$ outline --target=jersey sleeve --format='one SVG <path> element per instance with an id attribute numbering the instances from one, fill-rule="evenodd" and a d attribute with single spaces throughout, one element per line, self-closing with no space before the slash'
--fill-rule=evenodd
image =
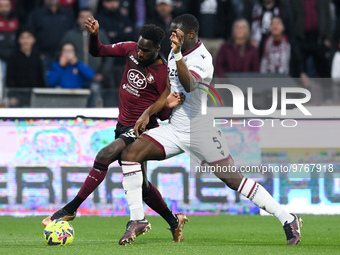
<path id="1" fill-rule="evenodd" d="M 172 108 L 167 108 L 169 107 L 165 106 L 164 107 L 161 111 L 157 113 L 157 117 L 162 121 L 163 121 L 169 118 L 172 112 Z"/>
<path id="2" fill-rule="evenodd" d="M 107 56 L 118 57 L 125 57 L 130 49 L 136 45 L 136 43 L 134 42 L 123 42 L 109 45 L 105 45 L 100 42 L 98 36 L 99 35 L 90 35 L 89 42 L 89 51 L 92 56 L 99 57 Z"/>
<path id="3" fill-rule="evenodd" d="M 208 59 L 210 58 L 204 59 L 200 59 L 197 57 L 188 68 L 190 73 L 200 82 L 211 76 L 211 64 L 208 63 L 208 61 L 212 61 Z"/>

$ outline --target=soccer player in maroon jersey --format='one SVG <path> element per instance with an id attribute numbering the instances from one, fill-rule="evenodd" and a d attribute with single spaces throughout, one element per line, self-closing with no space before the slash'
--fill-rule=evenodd
<path id="1" fill-rule="evenodd" d="M 91 34 L 89 41 L 89 51 L 91 55 L 98 57 L 110 56 L 113 57 L 124 57 L 126 60 L 126 67 L 121 81 L 119 93 L 119 111 L 118 122 L 115 132 L 115 140 L 107 146 L 101 149 L 96 156 L 93 167 L 75 198 L 62 208 L 53 214 L 44 219 L 41 223 L 45 226 L 54 219 L 61 219 L 69 221 L 75 219 L 77 210 L 84 200 L 95 190 L 105 177 L 110 164 L 119 158 L 122 150 L 137 138 L 134 132 L 134 125 L 140 116 L 150 105 L 154 103 L 160 98 L 168 98 L 170 103 L 159 113 L 150 117 L 150 121 L 146 128 L 150 129 L 158 126 L 157 120 L 157 116 L 161 119 L 167 119 L 171 112 L 171 108 L 178 105 L 184 100 L 183 95 L 176 93 L 170 93 L 170 89 L 167 77 L 167 63 L 159 54 L 160 44 L 164 36 L 164 31 L 160 28 L 152 24 L 143 26 L 140 30 L 140 36 L 137 42 L 127 42 L 110 45 L 104 45 L 98 40 L 99 23 L 93 17 L 89 17 L 85 25 Z M 169 223 L 171 232 L 173 235 L 173 240 L 181 240 L 182 232 L 178 229 L 187 219 L 185 215 L 181 214 L 174 215 L 168 207 L 156 187 L 149 183 L 145 175 L 143 179 L 143 189 L 133 191 L 126 194 L 127 196 L 138 197 L 143 197 L 143 201 L 151 208 L 163 217 Z M 132 241 L 137 236 L 147 231 L 151 226 L 147 219 L 140 220 L 139 215 L 134 215 L 134 211 L 138 212 L 140 208 L 131 209 L 131 219 L 128 224 L 132 224 L 130 235 L 127 240 Z M 133 178 L 135 173 L 124 176 L 124 178 Z M 125 186 L 127 182 L 123 183 L 123 188 L 127 190 Z"/>

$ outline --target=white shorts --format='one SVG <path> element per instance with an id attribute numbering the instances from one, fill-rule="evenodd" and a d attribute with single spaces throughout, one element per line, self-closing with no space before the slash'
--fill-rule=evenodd
<path id="1" fill-rule="evenodd" d="M 181 153 L 186 152 L 190 156 L 198 163 L 202 165 L 205 164 L 214 165 L 229 161 L 231 157 L 229 149 L 222 131 L 217 128 L 209 128 L 209 130 L 203 130 L 194 132 L 182 132 L 177 130 L 170 124 L 151 129 L 141 135 L 148 138 L 152 141 L 162 150 L 164 159 L 169 158 Z"/>

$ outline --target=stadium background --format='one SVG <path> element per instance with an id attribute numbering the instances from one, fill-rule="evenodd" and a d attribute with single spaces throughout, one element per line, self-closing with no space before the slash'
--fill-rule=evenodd
<path id="1" fill-rule="evenodd" d="M 50 109 L 44 107 L 86 107 L 89 94 L 93 92 L 92 88 L 74 91 L 51 88 L 14 88 L 26 93 L 25 98 L 31 98 L 31 105 L 26 105 L 22 108 L 9 108 L 8 93 L 11 89 L 0 78 L 0 105 L 5 108 L 0 108 L 0 140 L 2 144 L 0 148 L 0 215 L 44 215 L 59 208 L 75 195 L 93 162 L 93 158 L 99 149 L 112 139 L 118 112 L 117 108 L 99 108 L 100 106 L 109 107 L 118 107 L 118 89 L 120 75 L 115 75 L 116 79 L 110 78 L 111 85 L 101 88 L 99 100 L 90 106 L 98 108 Z M 340 103 L 339 83 L 327 79 L 328 86 L 316 79 L 311 78 L 310 88 L 312 95 L 311 105 L 318 107 L 321 114 L 313 116 L 313 120 L 299 120 L 299 126 L 293 129 L 263 127 L 259 128 L 243 127 L 239 125 L 234 128 L 224 127 L 225 135 L 237 164 L 256 165 L 263 163 L 281 164 L 296 163 L 318 163 L 326 165 L 334 162 L 334 172 L 295 178 L 278 174 L 271 176 L 258 174 L 253 176 L 267 188 L 276 200 L 288 207 L 290 211 L 300 213 L 316 213 L 329 214 L 340 213 L 339 143 L 338 134 L 339 124 L 337 107 Z M 149 178 L 158 185 L 167 202 L 174 210 L 193 214 L 204 213 L 208 214 L 229 213 L 259 213 L 253 204 L 240 197 L 215 180 L 189 173 L 189 159 L 185 154 L 168 161 L 149 163 Z M 206 14 L 210 21 L 221 22 L 219 26 L 210 26 L 205 32 L 218 32 L 223 34 L 207 35 L 202 39 L 214 56 L 222 43 L 230 38 L 232 22 L 237 18 L 243 17 L 252 22 L 252 8 L 261 1 L 250 0 L 238 1 L 218 1 L 176 0 L 172 18 L 184 12 L 191 12 L 200 18 L 202 34 L 209 20 L 202 21 L 202 17 Z M 121 175 L 117 164 L 113 164 L 110 177 L 106 179 L 96 192 L 84 204 L 79 211 L 83 214 L 124 215 L 128 213 L 120 183 Z M 138 27 L 155 17 L 155 1 L 138 1 L 122 0 L 118 12 L 128 17 L 129 21 L 135 29 L 130 40 L 138 39 Z M 36 10 L 44 5 L 44 1 L 12 1 L 11 15 L 19 21 L 18 31 L 12 31 L 11 50 L 17 47 L 15 35 L 19 30 L 28 26 Z M 268 97 L 268 92 L 274 83 L 257 73 L 226 73 L 227 78 L 250 77 L 256 93 L 256 108 L 268 109 Z M 95 3 L 92 9 L 96 15 L 103 11 L 102 1 L 67 1 L 59 0 L 60 7 L 70 13 L 74 23 L 80 8 L 90 3 Z M 339 0 L 327 1 L 331 8 L 334 37 L 332 49 L 332 54 L 339 49 Z M 218 3 L 224 8 L 203 8 L 213 2 Z M 308 72 L 309 77 L 318 77 L 313 67 Z M 299 86 L 291 80 L 283 86 Z M 112 65 L 122 69 L 124 65 L 120 62 Z M 219 118 L 225 118 L 232 115 L 222 114 Z M 216 13 L 204 13 L 213 9 Z M 225 9 L 233 13 L 226 15 Z M 76 116 L 86 116 L 77 120 Z M 56 28 L 49 30 L 54 34 Z M 0 31 L 3 35 L 9 31 Z M 177 173 L 168 173 L 176 169 Z M 328 107 L 332 107 L 331 115 Z M 278 78 L 276 74 L 269 75 Z"/>
<path id="2" fill-rule="evenodd" d="M 52 92 L 35 88 L 8 88 L 4 79 L 0 79 L 0 108 L 0 152 L 0 254 L 60 254 L 60 248 L 47 246 L 42 237 L 41 220 L 64 204 L 75 195 L 92 164 L 93 158 L 100 146 L 108 142 L 113 135 L 113 128 L 118 112 L 118 99 L 117 92 L 123 65 L 119 62 L 113 64 L 114 72 L 109 69 L 108 82 L 98 93 L 98 83 L 84 90 L 71 91 L 51 88 Z M 147 208 L 148 219 L 152 224 L 152 231 L 145 236 L 138 237 L 132 246 L 120 247 L 117 243 L 124 231 L 128 216 L 114 217 L 77 217 L 72 224 L 76 230 L 76 241 L 61 252 L 68 254 L 133 254 L 144 252 L 158 254 L 220 254 L 225 253 L 256 254 L 290 254 L 337 254 L 339 250 L 339 215 L 301 215 L 304 221 L 302 242 L 296 247 L 285 246 L 285 237 L 281 226 L 275 217 L 262 217 L 258 215 L 229 215 L 258 212 L 251 203 L 239 197 L 214 179 L 199 178 L 189 173 L 185 165 L 189 159 L 185 156 L 175 158 L 170 162 L 149 162 L 149 178 L 157 183 L 167 202 L 175 211 L 183 211 L 189 214 L 210 214 L 210 216 L 190 215 L 190 223 L 185 226 L 185 242 L 174 245 L 166 223 L 161 217 L 151 216 L 152 212 Z M 292 212 L 315 214 L 339 214 L 340 196 L 339 149 L 339 118 L 340 90 L 335 81 L 331 86 L 316 80 L 309 85 L 312 95 L 311 104 L 318 113 L 310 120 L 298 119 L 300 128 L 294 129 L 225 127 L 224 131 L 238 164 L 250 164 L 269 163 L 284 164 L 296 162 L 328 164 L 334 163 L 334 173 L 311 175 L 293 179 L 298 176 L 252 176 L 263 184 L 275 198 Z M 258 0 L 175 0 L 176 6 L 181 6 L 185 9 L 174 11 L 173 17 L 184 12 L 193 12 L 207 28 L 206 32 L 220 32 L 210 37 L 201 38 L 214 57 L 222 43 L 230 38 L 232 21 L 242 16 L 252 23 L 252 6 L 257 2 L 269 2 Z M 79 210 L 81 214 L 114 215 L 127 215 L 126 206 L 120 184 L 121 176 L 116 164 L 112 164 L 109 176 Z M 136 29 L 129 41 L 138 39 L 138 29 L 145 21 L 154 17 L 155 0 L 121 0 L 121 13 L 126 13 Z M 25 28 L 33 16 L 32 12 L 43 5 L 43 0 L 28 1 L 11 0 L 14 14 L 19 22 L 19 28 Z M 340 26 L 340 0 L 322 0 L 317 2 L 330 3 L 331 14 L 326 17 L 331 19 L 334 30 L 330 58 L 339 50 Z M 103 0 L 58 0 L 61 5 L 72 12 L 74 24 L 79 8 L 91 3 L 96 17 L 100 11 Z M 208 8 L 210 3 L 233 4 L 236 16 L 225 14 L 233 8 L 215 8 L 219 13 L 205 16 L 213 22 L 227 22 L 226 26 L 202 22 L 198 2 Z M 271 102 L 267 92 L 261 91 L 265 86 L 270 90 L 273 84 L 267 78 L 256 85 L 257 109 L 268 109 L 267 101 Z M 33 98 L 32 102 L 17 109 L 10 108 L 10 91 L 23 93 L 25 99 Z M 16 47 L 16 36 L 3 36 L 5 44 L 11 48 L 0 47 L 7 54 Z M 313 62 L 309 58 L 307 75 L 318 78 Z M 254 77 L 261 78 L 258 73 L 245 73 L 243 77 L 249 77 L 254 81 Z M 218 118 L 224 119 L 231 115 L 224 108 Z M 5 72 L 5 61 L 0 57 L 2 78 Z M 228 78 L 242 77 L 240 73 L 227 73 Z M 92 99 L 96 91 L 97 100 L 88 100 L 88 94 Z M 47 29 L 53 36 L 56 27 Z M 67 106 L 77 108 L 51 109 L 46 107 L 59 108 Z M 75 100 L 76 94 L 85 96 Z M 182 176 L 189 175 L 187 183 Z M 55 51 L 50 58 L 55 61 Z M 277 0 L 276 2 L 289 2 L 286 0 Z M 15 35 L 19 31 L 9 31 Z M 212 9 L 202 7 L 203 11 Z M 37 215 L 30 217 L 11 217 Z M 180 172 L 168 174 L 175 170 Z"/>

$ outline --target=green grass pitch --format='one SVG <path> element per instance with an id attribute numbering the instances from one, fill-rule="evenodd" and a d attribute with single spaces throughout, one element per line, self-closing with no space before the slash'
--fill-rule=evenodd
<path id="1" fill-rule="evenodd" d="M 44 217 L 29 217 L 19 218 L 4 216 L 0 216 L 0 255 L 19 254 L 36 254 L 40 255 L 49 254 L 72 254 L 76 255 L 95 254 L 149 254 L 153 255 L 162 254 L 203 254 L 207 255 L 214 254 L 255 254 L 259 255 L 266 254 L 340 254 L 340 216 L 326 216 L 300 215 L 304 221 L 302 229 L 302 241 L 296 246 L 287 246 L 283 229 L 280 223 L 274 217 L 254 215 L 220 215 L 218 216 L 189 216 L 189 223 L 185 225 L 184 232 L 185 237 L 183 243 L 172 243 L 172 237 L 167 224 L 162 218 L 154 216 L 147 217 L 153 226 L 150 232 L 140 236 L 130 245 L 119 246 L 118 241 L 124 233 L 128 217 L 109 217 L 87 216 L 78 217 L 71 223 L 75 230 L 75 238 L 73 243 L 66 247 L 58 247 L 48 246 L 43 239 L 43 227 L 40 223 Z"/>

